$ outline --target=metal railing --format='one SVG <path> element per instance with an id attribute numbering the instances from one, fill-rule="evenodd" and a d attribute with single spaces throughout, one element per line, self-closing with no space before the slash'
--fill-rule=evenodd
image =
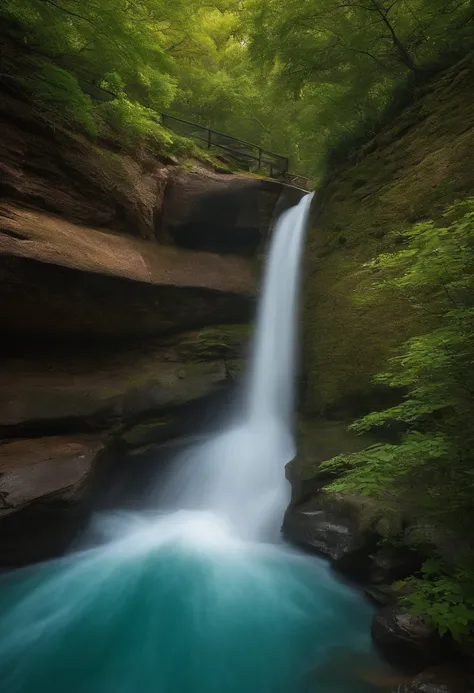
<path id="1" fill-rule="evenodd" d="M 183 137 L 193 138 L 205 143 L 208 149 L 217 148 L 222 150 L 242 168 L 249 170 L 253 168 L 258 171 L 264 169 L 268 170 L 269 176 L 275 178 L 285 177 L 288 172 L 288 158 L 269 151 L 259 146 L 200 125 L 167 114 L 161 113 L 161 123 Z"/>
<path id="2" fill-rule="evenodd" d="M 271 177 L 285 180 L 286 183 L 308 190 L 312 190 L 312 181 L 302 176 L 289 174 L 289 162 L 288 158 L 272 152 L 254 144 L 178 117 L 163 113 L 156 113 L 159 122 L 183 137 L 193 138 L 205 143 L 208 149 L 217 148 L 221 150 L 238 165 L 241 169 L 249 171 L 253 170 L 260 171 L 265 168 Z M 99 101 L 109 101 L 115 98 L 114 94 L 83 79 L 80 84 L 84 91 L 93 99 Z"/>

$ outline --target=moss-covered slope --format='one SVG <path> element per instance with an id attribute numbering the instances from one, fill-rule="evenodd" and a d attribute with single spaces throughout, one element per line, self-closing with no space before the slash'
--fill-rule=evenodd
<path id="1" fill-rule="evenodd" d="M 395 248 L 397 238 L 391 232 L 427 218 L 436 219 L 450 202 L 474 190 L 474 169 L 472 162 L 474 147 L 474 56 L 469 56 L 456 66 L 443 73 L 418 92 L 416 99 L 399 117 L 360 152 L 358 160 L 335 171 L 330 182 L 316 195 L 313 211 L 313 220 L 305 255 L 303 330 L 306 385 L 303 400 L 304 412 L 333 413 L 351 416 L 373 406 L 382 393 L 375 391 L 371 378 L 384 367 L 386 359 L 408 336 L 421 329 L 423 320 L 409 312 L 402 302 L 379 305 L 363 306 L 354 304 L 354 295 L 370 281 L 370 274 L 362 266 L 381 252 Z"/>

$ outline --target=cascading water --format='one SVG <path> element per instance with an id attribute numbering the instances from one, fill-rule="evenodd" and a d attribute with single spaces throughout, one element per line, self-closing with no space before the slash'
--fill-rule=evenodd
<path id="1" fill-rule="evenodd" d="M 278 535 L 283 513 L 289 499 L 284 467 L 294 456 L 292 429 L 297 310 L 300 262 L 304 233 L 312 195 L 306 195 L 300 204 L 286 211 L 277 222 L 264 277 L 262 295 L 258 310 L 255 336 L 248 375 L 245 379 L 241 410 L 236 412 L 222 432 L 184 454 L 170 480 L 162 492 L 163 502 L 169 501 L 177 508 L 210 510 L 229 523 L 234 534 L 247 539 L 260 540 Z"/>
<path id="2" fill-rule="evenodd" d="M 241 407 L 221 433 L 190 449 L 175 463 L 175 471 L 164 487 L 156 516 L 120 513 L 101 520 L 110 540 L 106 544 L 8 576 L 0 584 L 0 679 L 8 693 L 264 693 L 354 692 L 361 690 L 353 679 L 337 680 L 338 665 L 323 669 L 337 647 L 369 653 L 368 620 L 371 610 L 350 589 L 334 580 L 325 564 L 270 541 L 278 532 L 288 495 L 283 466 L 293 457 L 292 412 L 300 254 L 311 196 L 306 196 L 299 205 L 284 213 L 274 231 L 259 310 L 252 356 Z"/>

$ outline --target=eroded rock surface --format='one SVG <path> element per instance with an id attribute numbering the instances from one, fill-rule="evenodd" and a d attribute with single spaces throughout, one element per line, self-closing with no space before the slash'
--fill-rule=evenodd
<path id="1" fill-rule="evenodd" d="M 95 345 L 94 349 L 69 346 L 67 350 L 59 345 L 38 348 L 35 354 L 24 353 L 4 356 L 0 365 L 1 388 L 0 393 L 0 434 L 9 438 L 73 428 L 98 430 L 129 419 L 133 421 L 151 412 L 162 413 L 203 397 L 232 382 L 238 370 L 248 337 L 248 330 L 244 324 L 206 328 L 181 334 L 166 340 L 117 346 L 113 350 L 110 344 Z"/>
<path id="2" fill-rule="evenodd" d="M 71 436 L 53 436 L 12 441 L 0 444 L 0 517 L 19 510 L 34 502 L 53 498 L 71 503 L 79 497 L 92 470 L 94 462 L 98 454 L 104 447 L 104 441 L 97 436 L 73 435 Z"/>

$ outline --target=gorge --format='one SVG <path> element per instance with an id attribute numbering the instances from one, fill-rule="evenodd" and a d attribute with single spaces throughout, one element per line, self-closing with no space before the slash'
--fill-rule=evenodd
<path id="1" fill-rule="evenodd" d="M 112 0 L 5 0 L 0 11 L 0 671 L 5 688 L 20 693 L 32 691 L 282 691 L 345 693 L 470 693 L 474 688 L 473 400 L 474 218 L 472 151 L 474 144 L 473 0 L 306 0 L 247 0 L 209 5 L 198 0 L 119 2 Z M 260 166 L 265 150 L 289 162 L 290 175 Z M 191 140 L 167 128 L 161 114 L 186 124 Z M 310 176 L 315 184 L 312 198 L 294 185 Z M 233 157 L 225 147 L 233 135 Z M 243 154 L 258 151 L 252 163 Z"/>

